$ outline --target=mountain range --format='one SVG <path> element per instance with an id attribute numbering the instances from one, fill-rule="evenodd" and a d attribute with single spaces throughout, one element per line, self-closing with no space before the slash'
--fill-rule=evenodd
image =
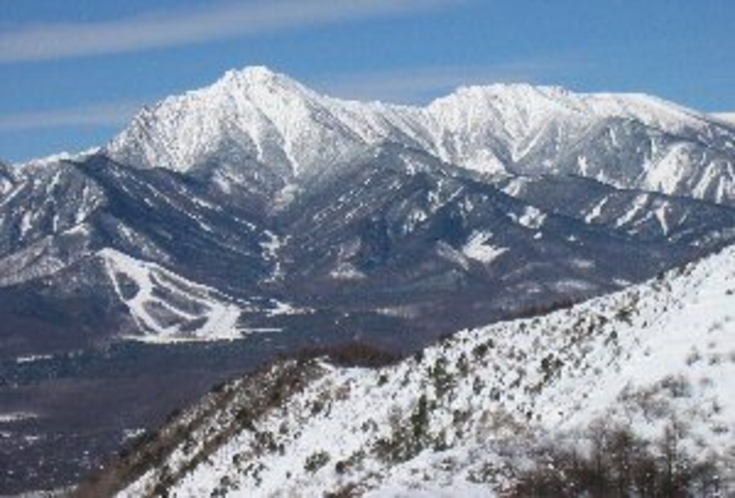
<path id="1" fill-rule="evenodd" d="M 172 408 L 193 402 L 214 382 L 257 369 L 278 358 L 355 349 L 371 359 L 418 356 L 394 367 L 411 387 L 402 411 L 419 407 L 423 371 L 449 343 L 447 366 L 491 336 L 504 343 L 502 356 L 491 357 L 502 377 L 540 364 L 550 389 L 506 379 L 514 424 L 519 412 L 533 423 L 530 438 L 546 430 L 563 435 L 598 416 L 576 419 L 566 412 L 546 422 L 552 403 L 542 391 L 592 412 L 580 394 L 603 370 L 611 386 L 626 382 L 618 370 L 632 368 L 637 345 L 665 333 L 652 325 L 675 309 L 697 310 L 697 285 L 729 296 L 715 269 L 726 275 L 735 234 L 735 123 L 641 94 L 580 94 L 561 88 L 519 84 L 464 87 L 423 107 L 342 100 L 320 94 L 263 66 L 229 72 L 210 86 L 145 107 L 122 132 L 102 147 L 77 155 L 59 155 L 22 164 L 0 164 L 0 400 L 24 417 L 1 419 L 0 459 L 32 469 L 0 477 L 0 487 L 25 492 L 32 483 L 53 486 L 76 482 L 125 445 L 130 433 L 159 425 Z M 297 387 L 345 376 L 364 387 L 374 375 L 396 375 L 337 370 L 311 359 L 294 371 L 280 362 Z M 254 395 L 273 378 L 262 372 L 225 386 L 228 399 L 206 416 L 232 417 L 240 387 Z M 379 472 L 379 479 L 361 471 L 353 475 L 361 489 L 417 484 L 414 477 L 390 477 L 377 459 L 365 467 Z M 98 418 L 79 430 L 88 408 L 75 398 L 47 397 L 61 388 L 106 403 Z M 461 468 L 475 473 L 474 448 L 459 433 L 449 438 L 469 451 L 455 457 Z M 444 406 L 437 428 L 475 403 L 461 391 L 457 407 Z M 721 320 L 692 338 L 728 329 L 729 319 L 711 306 L 701 312 Z M 687 263 L 706 269 L 696 281 L 671 272 Z M 241 484 L 248 480 L 220 461 L 216 475 Z M 714 340 L 718 365 L 728 365 L 725 338 Z M 195 494 L 181 471 L 165 482 Z M 234 433 L 226 432 L 210 448 L 232 457 L 225 443 Z M 650 295 L 644 307 L 619 308 L 620 302 Z M 137 485 L 154 487 L 161 476 L 152 470 Z M 400 463 L 420 458 L 422 446 L 401 454 Z M 477 360 L 467 367 L 485 379 L 488 366 Z M 629 337 L 609 356 L 611 336 Z M 391 379 L 383 395 L 396 398 L 400 390 Z M 591 365 L 564 370 L 556 360 Z M 381 431 L 391 419 L 387 411 L 377 423 Z M 338 482 L 312 469 L 331 488 Z M 362 407 L 339 408 L 349 418 Z M 728 427 L 729 407 L 716 427 Z M 392 442 L 371 428 L 365 434 Z M 663 382 L 664 375 L 635 382 Z M 558 381 L 561 370 L 576 380 Z M 440 463 L 427 456 L 432 473 Z M 680 296 L 668 287 L 689 289 Z M 539 344 L 526 352 L 527 339 Z M 577 347 L 567 342 L 580 335 Z"/>
<path id="2" fill-rule="evenodd" d="M 411 348 L 456 329 L 572 302 L 634 283 L 728 243 L 735 232 L 735 128 L 716 118 L 643 95 L 576 94 L 558 87 L 535 87 L 521 84 L 463 88 L 422 108 L 340 100 L 318 94 L 295 81 L 260 66 L 228 73 L 210 87 L 169 98 L 143 111 L 108 145 L 85 155 L 0 168 L 0 292 L 3 302 L 0 351 L 4 356 L 73 347 L 123 337 L 154 341 L 218 339 L 246 336 L 260 329 L 277 330 L 320 312 L 331 325 L 348 315 L 371 323 L 357 335 L 400 326 L 416 330 L 412 338 L 390 346 Z"/>

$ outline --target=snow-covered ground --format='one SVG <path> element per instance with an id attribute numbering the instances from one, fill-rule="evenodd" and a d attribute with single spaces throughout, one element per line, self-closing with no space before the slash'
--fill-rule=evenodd
<path id="1" fill-rule="evenodd" d="M 714 113 L 713 116 L 729 123 L 735 125 L 735 113 Z"/>
<path id="2" fill-rule="evenodd" d="M 492 262 L 506 252 L 509 248 L 494 246 L 490 243 L 493 233 L 474 232 L 463 248 L 462 251 L 467 257 L 487 264 Z"/>
<path id="3" fill-rule="evenodd" d="M 596 424 L 628 427 L 644 441 L 658 441 L 675 425 L 680 449 L 696 459 L 719 461 L 725 495 L 735 484 L 735 255 L 735 246 L 715 255 L 644 284 L 545 315 L 464 331 L 398 364 L 378 369 L 338 368 L 320 361 L 311 366 L 304 387 L 288 389 L 258 416 L 248 417 L 251 396 L 243 379 L 226 386 L 224 398 L 210 398 L 183 415 L 177 423 L 202 419 L 162 466 L 156 466 L 122 492 L 121 496 L 140 496 L 158 484 L 170 490 L 173 496 L 208 496 L 219 493 L 231 496 L 321 496 L 330 491 L 375 496 L 494 496 L 513 485 L 517 469 L 529 465 L 530 451 L 538 441 L 575 441 L 584 447 L 585 431 Z M 274 367 L 274 379 L 284 366 Z M 227 400 L 213 409 L 216 399 Z"/>
<path id="4" fill-rule="evenodd" d="M 118 297 L 126 304 L 141 333 L 128 338 L 149 342 L 163 343 L 180 341 L 223 340 L 239 339 L 248 333 L 248 329 L 239 323 L 240 315 L 249 308 L 246 304 L 229 298 L 215 289 L 186 280 L 154 263 L 141 261 L 112 249 L 104 249 L 98 253 L 104 261 Z"/>

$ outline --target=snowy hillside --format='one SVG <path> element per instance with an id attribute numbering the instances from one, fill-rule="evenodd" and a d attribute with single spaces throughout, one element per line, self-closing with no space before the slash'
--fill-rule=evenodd
<path id="1" fill-rule="evenodd" d="M 89 489 L 112 491 L 134 476 L 120 496 L 139 497 L 169 491 L 174 496 L 380 496 L 493 496 L 528 489 L 553 475 L 571 485 L 575 476 L 564 472 L 572 457 L 578 470 L 588 458 L 601 458 L 599 465 L 609 465 L 617 486 L 656 486 L 660 471 L 663 487 L 685 485 L 697 496 L 724 496 L 735 490 L 735 345 L 735 246 L 636 287 L 543 316 L 506 322 L 462 332 L 398 364 L 377 369 L 335 367 L 323 361 L 284 362 L 256 375 L 220 387 L 118 463 Z M 622 476 L 615 462 L 621 447 L 632 469 Z M 634 473 L 647 464 L 647 473 L 639 480 Z"/>
<path id="2" fill-rule="evenodd" d="M 222 340 L 242 338 L 248 331 L 239 321 L 241 314 L 249 308 L 246 303 L 238 302 L 211 288 L 191 282 L 155 264 L 137 260 L 111 249 L 104 249 L 98 255 L 104 262 L 119 299 L 129 308 L 139 332 L 134 339 L 156 342 L 170 342 L 186 340 Z"/>
<path id="3" fill-rule="evenodd" d="M 716 114 L 712 114 L 712 116 L 725 122 L 730 125 L 735 126 L 735 113 L 714 113 Z"/>
<path id="4" fill-rule="evenodd" d="M 735 131 L 718 119 L 650 96 L 635 94 L 579 94 L 557 87 L 536 87 L 524 84 L 465 87 L 424 107 L 415 107 L 348 101 L 322 96 L 291 79 L 260 66 L 229 72 L 212 86 L 168 99 L 142 111 L 106 149 L 117 161 L 142 167 L 163 167 L 181 171 L 194 171 L 210 163 L 263 165 L 289 183 L 298 182 L 349 161 L 365 149 L 387 141 L 426 151 L 446 162 L 488 174 L 524 174 L 557 173 L 583 175 L 618 187 L 643 189 L 728 203 L 735 202 Z M 226 176 L 219 176 L 219 182 L 228 183 Z"/>

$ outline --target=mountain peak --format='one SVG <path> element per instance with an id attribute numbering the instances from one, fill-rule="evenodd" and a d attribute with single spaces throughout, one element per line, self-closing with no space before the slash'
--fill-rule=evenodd
<path id="1" fill-rule="evenodd" d="M 583 93 L 573 91 L 565 87 L 556 85 L 536 85 L 524 82 L 517 83 L 495 83 L 487 85 L 479 85 L 461 86 L 451 94 L 441 97 L 434 101 L 431 105 L 468 105 L 467 101 L 486 102 L 492 105 L 510 105 L 516 108 L 528 108 L 529 111 L 538 112 L 551 105 L 567 112 L 602 114 L 614 114 L 620 110 L 610 105 L 615 102 L 619 105 L 624 102 L 630 103 L 657 99 L 641 94 Z"/>
<path id="2" fill-rule="evenodd" d="M 681 177 L 676 150 L 672 144 L 656 137 L 666 134 L 689 139 L 688 149 L 699 143 L 729 143 L 732 128 L 723 121 L 654 97 L 640 94 L 577 93 L 558 86 L 539 86 L 523 83 L 465 86 L 423 108 L 366 104 L 322 96 L 297 81 L 262 65 L 229 71 L 209 87 L 170 98 L 138 115 L 130 126 L 108 146 L 107 151 L 119 162 L 141 167 L 163 167 L 185 172 L 204 165 L 224 164 L 245 170 L 255 163 L 276 172 L 288 182 L 320 174 L 327 169 L 350 161 L 355 155 L 382 142 L 398 142 L 423 149 L 449 163 L 485 173 L 563 171 L 584 175 L 595 169 L 596 178 L 620 187 L 651 187 L 669 194 L 689 191 L 691 182 Z M 595 143 L 600 157 L 618 153 L 623 139 L 634 140 L 635 133 L 643 142 L 660 141 L 653 146 L 644 145 L 627 175 L 610 174 L 608 157 L 592 169 L 578 165 L 580 160 L 590 165 L 590 157 L 576 158 L 573 151 L 581 143 Z M 722 187 L 703 177 L 699 198 L 731 199 L 733 180 L 727 170 L 722 170 Z M 711 164 L 706 155 L 698 168 L 690 168 L 686 176 L 695 176 Z M 732 151 L 722 149 L 722 157 L 730 161 Z M 603 141 L 609 150 L 603 154 L 600 148 Z"/>
<path id="3" fill-rule="evenodd" d="M 572 93 L 570 90 L 561 86 L 537 85 L 527 82 L 512 82 L 510 83 L 494 83 L 486 85 L 473 85 L 460 87 L 459 91 L 466 90 L 476 89 L 476 91 L 480 91 L 491 94 L 551 94 L 556 93 L 564 95 Z"/>
<path id="4" fill-rule="evenodd" d="M 431 103 L 428 107 L 437 112 L 455 114 L 458 109 L 485 120 L 485 114 L 503 116 L 503 121 L 520 121 L 539 125 L 562 121 L 575 123 L 583 128 L 593 122 L 610 118 L 621 118 L 639 121 L 647 126 L 660 129 L 666 132 L 678 133 L 686 129 L 698 129 L 712 124 L 712 120 L 706 115 L 654 96 L 642 93 L 592 93 L 576 92 L 561 86 L 535 85 L 524 83 L 499 83 L 488 85 L 458 87 L 456 91 Z M 479 114 L 479 109 L 485 109 L 484 114 Z"/>
<path id="5" fill-rule="evenodd" d="M 300 93 L 306 90 L 300 83 L 284 74 L 276 72 L 265 66 L 248 66 L 240 70 L 234 69 L 229 70 L 208 89 L 226 87 L 229 91 L 238 92 L 234 89 L 269 88 L 273 88 L 278 87 L 296 91 Z"/>
<path id="6" fill-rule="evenodd" d="M 355 139 L 351 130 L 333 115 L 330 99 L 321 96 L 289 77 L 262 66 L 252 66 L 239 70 L 230 70 L 210 86 L 169 98 L 139 114 L 130 126 L 111 142 L 107 149 L 118 161 L 140 167 L 162 167 L 182 171 L 186 171 L 208 162 L 242 164 L 252 160 L 282 172 L 287 171 L 296 177 L 316 164 L 330 164 L 343 158 Z"/>
<path id="7" fill-rule="evenodd" d="M 255 65 L 251 66 L 247 66 L 239 70 L 233 69 L 226 71 L 224 78 L 233 77 L 239 77 L 257 80 L 269 80 L 282 75 L 272 70 L 268 67 L 263 65 Z"/>

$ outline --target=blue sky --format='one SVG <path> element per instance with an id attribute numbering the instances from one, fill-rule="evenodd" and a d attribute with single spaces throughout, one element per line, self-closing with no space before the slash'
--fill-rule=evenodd
<path id="1" fill-rule="evenodd" d="M 706 111 L 735 111 L 735 2 L 731 0 L 156 0 L 101 1 L 97 0 L 0 0 L 0 159 L 20 161 L 64 150 L 75 151 L 104 143 L 121 129 L 139 107 L 169 95 L 208 85 L 228 69 L 260 64 L 288 74 L 320 91 L 338 96 L 422 104 L 461 85 L 517 81 L 562 85 L 577 91 L 641 91 Z"/>

